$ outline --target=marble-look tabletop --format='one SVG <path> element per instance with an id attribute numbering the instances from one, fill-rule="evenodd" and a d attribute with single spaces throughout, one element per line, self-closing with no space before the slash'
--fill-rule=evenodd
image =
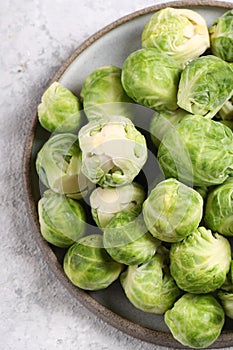
<path id="1" fill-rule="evenodd" d="M 0 41 L 1 45 L 0 66 L 0 105 L 1 109 L 0 124 L 1 135 L 0 140 L 0 211 L 1 244 L 0 263 L 1 268 L 0 287 L 0 350 L 57 350 L 61 349 L 96 350 L 152 350 L 161 348 L 133 338 L 103 322 L 74 299 L 55 277 L 48 267 L 34 239 L 23 196 L 22 179 L 22 160 L 26 135 L 42 93 L 50 80 L 58 69 L 78 46 L 91 35 L 113 21 L 127 14 L 163 1 L 149 0 L 84 0 L 10 0 L 1 2 L 0 17 Z"/>

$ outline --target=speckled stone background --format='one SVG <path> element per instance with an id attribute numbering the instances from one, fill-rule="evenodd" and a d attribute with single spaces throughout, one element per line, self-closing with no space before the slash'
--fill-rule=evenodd
<path id="1" fill-rule="evenodd" d="M 120 17 L 136 10 L 162 2 L 154 0 L 53 0 L 2 0 L 0 10 L 0 43 L 1 47 L 0 64 L 0 105 L 1 109 L 0 122 L 1 131 L 0 146 L 0 217 L 1 239 L 0 262 L 1 269 L 0 280 L 0 350 L 57 350 L 61 349 L 94 350 L 145 350 L 160 349 L 153 345 L 131 338 L 101 321 L 72 298 L 50 271 L 34 241 L 23 198 L 21 167 L 25 140 L 28 128 L 37 105 L 45 87 L 58 69 L 74 50 L 78 46 L 91 35 L 103 27 Z"/>

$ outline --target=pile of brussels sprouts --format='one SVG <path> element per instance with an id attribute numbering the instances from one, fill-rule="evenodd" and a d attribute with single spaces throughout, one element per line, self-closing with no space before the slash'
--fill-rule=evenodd
<path id="1" fill-rule="evenodd" d="M 212 344 L 221 332 L 226 316 L 233 318 L 233 266 L 230 239 L 233 234 L 233 122 L 233 9 L 215 20 L 210 29 L 200 14 L 192 10 L 167 7 L 153 14 L 144 27 L 142 33 L 141 49 L 133 52 L 126 58 L 122 68 L 111 65 L 97 68 L 86 77 L 79 96 L 75 96 L 72 92 L 58 82 L 54 82 L 45 92 L 38 107 L 38 117 L 41 125 L 52 134 L 37 154 L 36 167 L 41 182 L 46 188 L 38 204 L 39 221 L 42 235 L 51 245 L 66 249 L 63 263 L 65 274 L 75 286 L 85 290 L 94 291 L 106 288 L 119 278 L 125 295 L 135 307 L 148 313 L 163 314 L 165 322 L 176 340 L 185 345 L 195 348 L 203 348 Z M 161 179 L 151 170 L 154 182 L 148 186 L 141 176 L 148 161 L 148 154 L 153 151 L 165 176 Z M 147 131 L 137 127 L 132 106 L 140 105 L 153 112 Z M 140 125 L 147 122 L 142 109 Z M 147 149 L 151 139 L 153 143 L 152 151 Z"/>

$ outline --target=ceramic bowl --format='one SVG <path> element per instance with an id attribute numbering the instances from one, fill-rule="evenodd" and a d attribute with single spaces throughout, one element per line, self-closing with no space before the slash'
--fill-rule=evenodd
<path id="1" fill-rule="evenodd" d="M 62 264 L 64 253 L 62 249 L 54 248 L 43 239 L 40 233 L 37 211 L 37 203 L 40 197 L 40 184 L 35 168 L 35 158 L 38 151 L 48 137 L 48 133 L 42 129 L 38 123 L 37 115 L 33 115 L 26 142 L 23 166 L 24 189 L 28 212 L 32 225 L 32 233 L 44 257 L 52 271 L 73 297 L 103 320 L 120 330 L 136 338 L 159 345 L 174 348 L 186 348 L 175 340 L 164 323 L 163 316 L 145 313 L 132 306 L 125 296 L 119 282 L 115 282 L 105 290 L 94 292 L 86 292 L 74 286 L 67 278 L 63 271 Z M 193 9 L 202 15 L 210 26 L 216 17 L 218 17 L 233 6 L 233 3 L 201 0 L 203 1 L 181 1 L 165 3 L 143 9 L 123 17 L 102 29 L 92 36 L 74 51 L 72 55 L 58 71 L 52 80 L 60 82 L 74 93 L 79 95 L 85 77 L 96 68 L 105 65 L 115 65 L 121 67 L 125 59 L 131 52 L 140 48 L 140 40 L 142 29 L 152 13 L 167 6 Z M 212 346 L 212 348 L 220 348 L 233 346 L 233 322 L 228 319 L 225 324 L 222 334 Z"/>

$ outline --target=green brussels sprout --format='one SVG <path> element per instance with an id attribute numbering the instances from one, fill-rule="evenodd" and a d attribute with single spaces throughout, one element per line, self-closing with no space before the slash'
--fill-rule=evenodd
<path id="1" fill-rule="evenodd" d="M 123 268 L 123 266 L 111 258 L 103 247 L 103 239 L 101 235 L 97 234 L 93 234 L 81 238 L 69 248 L 64 258 L 63 267 L 64 267 L 64 271 L 67 276 L 74 285 L 82 289 L 94 291 L 106 288 L 118 278 Z"/>
<path id="2" fill-rule="evenodd" d="M 218 186 L 213 188 L 208 195 L 206 202 L 204 217 L 204 221 L 206 226 L 212 230 L 216 231 L 226 236 L 233 236 L 233 178 L 229 178 L 226 182 Z"/>
<path id="3" fill-rule="evenodd" d="M 82 157 L 77 136 L 69 133 L 65 133 L 61 134 L 57 134 L 53 136 L 44 144 L 39 152 L 38 151 L 36 162 L 36 167 L 38 175 L 42 183 L 47 187 L 58 193 L 65 194 L 73 198 L 79 199 L 87 194 L 90 183 L 81 171 L 81 159 Z"/>
<path id="4" fill-rule="evenodd" d="M 165 111 L 156 111 L 153 116 L 150 123 L 150 129 L 151 137 L 152 141 L 156 147 L 157 148 L 158 148 L 161 141 L 162 141 L 163 137 L 170 127 L 171 127 L 181 120 L 182 118 L 188 114 L 187 112 L 181 109 L 178 109 L 174 111 L 163 110 Z"/>
<path id="5" fill-rule="evenodd" d="M 198 114 L 210 119 L 217 114 L 224 104 L 224 103 L 230 99 L 233 93 L 233 71 L 228 63 L 217 57 L 212 55 L 207 55 L 196 59 L 187 64 L 181 74 L 178 91 L 177 99 L 177 103 L 179 107 L 193 114 Z"/>
<path id="6" fill-rule="evenodd" d="M 125 61 L 122 68 L 122 74 L 121 79 L 123 87 L 128 95 L 136 102 L 150 108 L 161 110 L 166 109 L 171 110 L 175 110 L 178 108 L 177 103 L 177 91 L 181 72 L 181 68 L 177 62 L 164 54 L 158 52 L 157 50 L 148 48 L 149 49 L 142 49 L 135 51 L 128 56 Z"/>
<path id="7" fill-rule="evenodd" d="M 121 274 L 120 280 L 125 293 L 130 302 L 137 308 L 146 312 L 158 314 L 162 314 L 172 307 L 172 306 L 181 293 L 175 282 L 171 276 L 169 270 L 167 263 L 167 253 L 162 249 L 156 253 L 149 261 L 139 266 L 135 265 L 128 267 L 126 271 Z"/>
<path id="8" fill-rule="evenodd" d="M 84 110 L 86 114 L 89 121 L 97 118 L 109 116 L 122 115 L 130 118 L 131 120 L 132 116 L 128 104 L 133 102 L 125 92 L 122 86 L 121 81 L 121 68 L 115 66 L 111 66 L 106 66 L 95 69 L 85 80 L 80 94 L 83 99 Z"/>
<path id="9" fill-rule="evenodd" d="M 63 195 L 54 192 L 50 190 L 44 192 L 42 197 L 38 203 L 38 213 L 39 217 L 40 229 L 41 233 L 45 240 L 54 245 L 63 248 L 68 247 L 71 245 L 83 236 L 85 228 L 85 222 L 86 216 L 84 210 L 81 205 L 76 201 Z"/>
<path id="10" fill-rule="evenodd" d="M 210 39 L 210 44 L 212 53 L 217 56 L 226 61 L 233 62 L 233 10 L 230 10 L 226 12 L 221 16 L 215 19 L 212 25 L 209 29 Z"/>
<path id="11" fill-rule="evenodd" d="M 170 266 L 171 274 L 180 288 L 187 292 L 198 294 L 202 294 L 211 292 L 221 287 L 225 280 L 230 268 L 231 260 L 231 247 L 229 241 L 221 235 L 212 232 L 203 227 L 199 227 L 181 242 L 173 243 L 170 250 Z"/>
<path id="12" fill-rule="evenodd" d="M 91 193 L 90 197 L 90 201 L 92 216 L 96 223 L 100 228 L 104 228 L 113 217 L 116 214 L 124 210 L 126 210 L 141 206 L 145 198 L 145 192 L 142 186 L 134 182 L 127 185 L 114 188 L 107 187 L 105 188 L 98 187 Z"/>
<path id="13" fill-rule="evenodd" d="M 169 242 L 177 242 L 182 240 L 198 227 L 202 218 L 203 206 L 203 200 L 201 196 L 198 192 L 175 179 L 171 178 L 161 182 L 154 188 L 152 190 L 143 204 L 143 213 L 146 226 L 151 234 L 162 241 Z"/>
<path id="14" fill-rule="evenodd" d="M 183 64 L 199 56 L 206 51 L 206 50 L 210 45 L 207 25 L 203 17 L 196 12 L 188 9 L 178 9 L 167 7 L 153 14 L 145 26 L 142 33 L 142 47 L 147 48 L 154 48 L 160 52 L 168 55 L 178 62 Z"/>
<path id="15" fill-rule="evenodd" d="M 69 90 L 63 86 L 58 82 L 53 82 L 45 92 L 42 97 L 41 103 L 38 106 L 38 115 L 39 121 L 42 127 L 51 132 L 69 132 L 73 131 L 77 129 L 80 123 L 81 117 L 81 104 L 78 98 Z"/>
<path id="16" fill-rule="evenodd" d="M 112 258 L 118 262 L 127 265 L 136 265 L 141 264 L 151 259 L 154 255 L 158 247 L 161 243 L 160 241 L 152 237 L 148 232 L 141 215 L 139 215 L 141 209 L 137 208 L 126 210 L 120 212 L 113 217 L 104 229 L 103 239 L 104 247 Z"/>
<path id="17" fill-rule="evenodd" d="M 193 348 L 205 348 L 213 344 L 220 334 L 225 321 L 225 317 L 224 310 L 214 296 L 210 295 L 195 295 L 188 293 L 185 294 L 179 299 L 175 303 L 173 307 L 165 313 L 165 322 L 172 334 L 174 338 L 184 345 Z"/>
<path id="18" fill-rule="evenodd" d="M 233 153 L 232 151 L 233 137 L 232 131 L 226 126 L 216 121 L 210 120 L 197 115 L 185 117 L 171 128 L 167 132 L 164 136 L 158 150 L 158 160 L 167 178 L 171 177 L 179 179 L 182 182 L 199 187 L 215 185 L 223 183 L 227 178 L 233 174 Z"/>
<path id="19" fill-rule="evenodd" d="M 220 302 L 223 308 L 226 315 L 227 316 L 232 319 L 233 319 L 233 293 L 231 292 L 224 291 L 220 290 L 221 291 L 218 291 L 217 295 L 220 300 Z"/>
<path id="20" fill-rule="evenodd" d="M 132 122 L 128 118 L 122 117 L 111 117 L 111 120 L 103 120 L 103 119 L 92 121 L 81 128 L 79 132 L 79 137 L 80 147 L 82 151 L 82 170 L 83 172 L 91 182 L 96 183 L 103 187 L 116 187 L 131 183 L 135 177 L 141 170 L 147 159 L 147 147 L 145 137 L 137 130 Z"/>

